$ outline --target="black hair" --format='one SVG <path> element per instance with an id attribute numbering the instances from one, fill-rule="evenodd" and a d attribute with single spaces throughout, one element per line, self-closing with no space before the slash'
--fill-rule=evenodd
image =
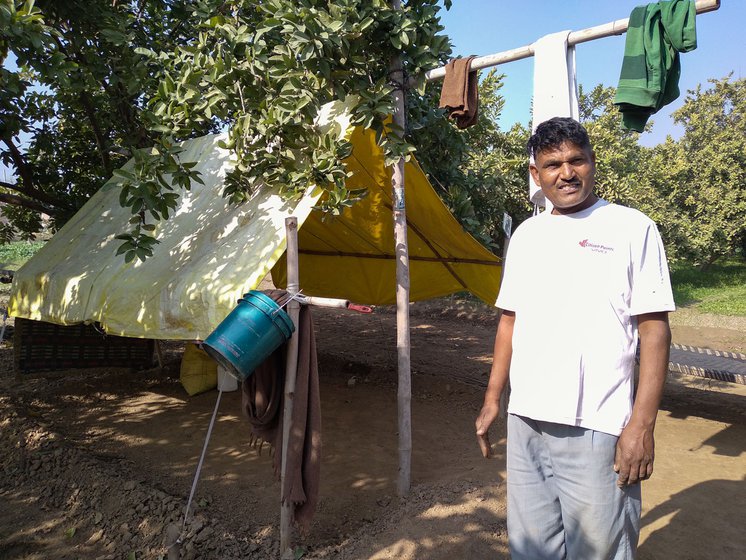
<path id="1" fill-rule="evenodd" d="M 573 119 L 568 117 L 554 117 L 539 124 L 534 133 L 527 142 L 527 149 L 529 156 L 534 157 L 540 152 L 549 149 L 555 149 L 560 147 L 563 143 L 568 142 L 572 143 L 581 148 L 591 148 L 590 141 L 586 130 L 580 123 Z"/>

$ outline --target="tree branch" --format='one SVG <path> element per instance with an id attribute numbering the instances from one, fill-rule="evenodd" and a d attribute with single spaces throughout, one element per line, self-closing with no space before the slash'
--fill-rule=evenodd
<path id="1" fill-rule="evenodd" d="M 0 182 L 2 186 L 20 193 L 31 199 L 35 199 L 52 207 L 58 206 L 65 208 L 70 208 L 69 202 L 49 195 L 35 187 L 30 168 L 26 162 L 24 156 L 20 152 L 11 139 L 3 138 L 3 142 L 7 145 L 21 179 L 21 184 L 13 184 Z"/>
<path id="2" fill-rule="evenodd" d="M 59 212 L 57 209 L 48 207 L 40 202 L 19 196 L 7 193 L 0 193 L 0 203 L 9 204 L 15 206 L 20 206 L 32 210 L 47 214 L 51 216 L 57 215 Z M 0 181 L 0 186 L 7 188 L 12 188 L 12 186 L 7 183 Z"/>
<path id="3" fill-rule="evenodd" d="M 11 154 L 16 169 L 27 188 L 34 189 L 34 183 L 31 171 L 23 156 L 10 138 L 3 138 L 3 141 L 7 146 Z"/>
<path id="4" fill-rule="evenodd" d="M 90 122 L 91 126 L 103 166 L 107 176 L 112 173 L 111 162 L 109 156 L 107 143 L 99 124 L 88 92 L 82 91 L 80 94 L 80 100 Z"/>
<path id="5" fill-rule="evenodd" d="M 136 139 L 135 143 L 137 148 L 143 148 L 151 146 L 153 142 L 145 128 L 137 121 L 136 112 L 130 103 L 125 89 L 120 82 L 115 91 L 104 78 L 91 75 L 92 79 L 99 84 L 109 97 L 111 105 L 118 110 L 120 117 Z M 73 60 L 82 68 L 90 68 L 90 64 L 82 50 L 76 49 L 71 53 L 67 50 L 59 37 L 55 37 L 58 48 L 66 57 Z M 103 139 L 103 135 L 94 128 L 94 133 L 98 144 L 99 136 Z M 111 172 L 110 167 L 104 163 L 107 173 Z M 101 151 L 103 156 L 104 152 L 108 161 L 108 152 Z M 87 114 L 88 109 L 84 104 Z M 90 121 L 94 127 L 93 120 Z M 91 114 L 88 119 L 92 119 Z"/>

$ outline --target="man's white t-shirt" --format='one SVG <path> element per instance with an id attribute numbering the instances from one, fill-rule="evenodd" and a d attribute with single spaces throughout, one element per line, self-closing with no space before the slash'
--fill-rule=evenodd
<path id="1" fill-rule="evenodd" d="M 629 421 L 632 406 L 637 329 L 636 315 L 675 310 L 663 245 L 654 222 L 636 210 L 599 200 L 588 209 L 569 215 L 556 215 L 546 212 L 525 221 L 516 231 L 510 242 L 503 281 L 496 306 L 515 312 L 513 347 L 510 375 L 511 391 L 509 412 L 534 419 L 588 428 L 618 436 Z"/>

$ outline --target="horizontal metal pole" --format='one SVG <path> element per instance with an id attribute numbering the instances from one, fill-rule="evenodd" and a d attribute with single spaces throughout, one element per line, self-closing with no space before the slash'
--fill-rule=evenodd
<path id="1" fill-rule="evenodd" d="M 571 32 L 568 37 L 568 44 L 572 46 L 601 38 L 623 34 L 628 30 L 629 18 L 625 18 L 590 28 Z M 534 56 L 533 44 L 498 53 L 475 58 L 472 62 L 470 68 L 476 70 L 490 67 Z M 720 7 L 720 0 L 697 0 L 695 5 L 698 14 L 714 11 Z M 444 78 L 445 74 L 445 66 L 425 72 L 426 82 Z"/>
<path id="2" fill-rule="evenodd" d="M 304 304 L 320 307 L 337 308 L 347 308 L 350 303 L 349 300 L 344 299 L 328 298 L 313 296 L 300 296 L 299 301 Z"/>

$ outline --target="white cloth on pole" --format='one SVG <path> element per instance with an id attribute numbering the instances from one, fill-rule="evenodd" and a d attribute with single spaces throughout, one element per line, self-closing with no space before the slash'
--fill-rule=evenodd
<path id="1" fill-rule="evenodd" d="M 534 52 L 534 79 L 532 132 L 534 132 L 538 124 L 553 117 L 571 117 L 577 120 L 579 116 L 576 73 L 575 72 L 575 47 L 569 46 L 567 41 L 570 30 L 545 35 L 532 45 Z M 551 210 L 551 203 L 545 198 L 540 188 L 529 175 L 529 193 L 531 202 Z"/>

